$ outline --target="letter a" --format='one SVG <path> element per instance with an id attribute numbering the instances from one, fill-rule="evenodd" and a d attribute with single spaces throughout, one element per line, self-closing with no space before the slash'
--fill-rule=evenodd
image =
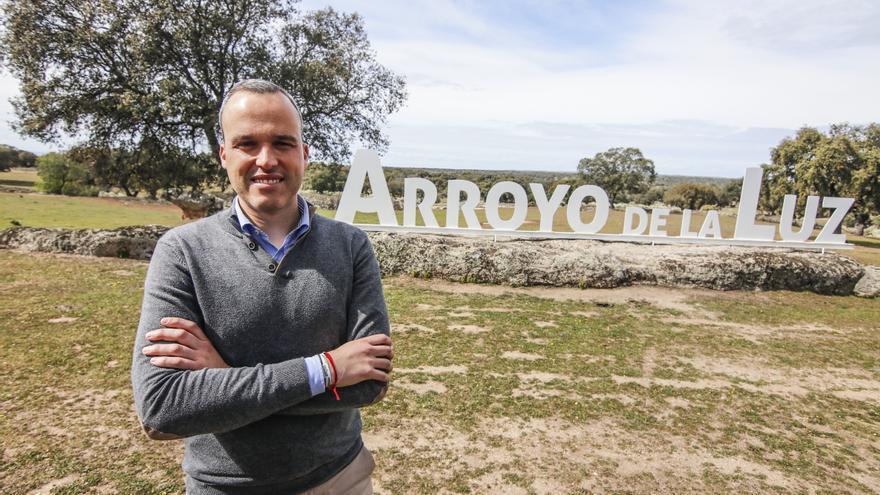
<path id="1" fill-rule="evenodd" d="M 339 203 L 335 218 L 336 220 L 353 224 L 356 212 L 378 213 L 379 223 L 386 226 L 398 226 L 391 198 L 379 158 L 378 154 L 372 150 L 361 149 L 356 152 Z M 361 197 L 364 181 L 369 177 L 371 188 L 373 193 L 372 197 Z"/>

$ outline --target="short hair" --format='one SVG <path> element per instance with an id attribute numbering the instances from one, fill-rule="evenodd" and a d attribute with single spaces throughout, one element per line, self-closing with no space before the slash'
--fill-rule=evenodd
<path id="1" fill-rule="evenodd" d="M 302 115 L 298 106 L 289 92 L 280 86 L 270 81 L 259 79 L 247 79 L 235 83 L 225 95 L 220 107 L 218 114 L 218 125 L 220 129 L 220 136 L 223 140 L 222 117 L 225 107 L 232 96 L 237 93 L 244 92 L 263 94 L 281 93 L 290 101 L 293 106 L 300 121 L 300 126 L 303 126 Z"/>

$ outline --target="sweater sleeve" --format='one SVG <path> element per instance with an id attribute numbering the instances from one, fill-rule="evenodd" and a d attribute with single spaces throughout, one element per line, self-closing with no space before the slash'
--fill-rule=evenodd
<path id="1" fill-rule="evenodd" d="M 160 318 L 172 316 L 193 320 L 203 327 L 204 319 L 198 305 L 192 279 L 184 257 L 176 242 L 166 235 L 157 244 L 149 266 L 145 283 L 143 303 L 133 351 L 131 374 L 135 407 L 145 432 L 152 438 L 159 440 L 181 438 L 189 436 L 230 431 L 262 419 L 311 397 L 304 359 L 300 358 L 269 364 L 258 364 L 252 367 L 218 368 L 207 368 L 195 371 L 160 367 L 150 364 L 150 357 L 143 354 L 142 348 L 153 343 L 146 339 L 146 332 L 161 327 Z"/>
<path id="2" fill-rule="evenodd" d="M 347 333 L 349 341 L 375 334 L 391 335 L 386 304 L 384 298 L 379 266 L 369 239 L 363 232 L 359 231 L 360 235 L 356 237 L 353 261 L 353 278 L 351 295 L 348 304 L 348 326 Z M 278 412 L 284 415 L 300 415 L 323 414 L 367 406 L 378 402 L 384 398 L 388 384 L 377 380 L 367 380 L 351 386 L 337 389 L 341 400 L 337 401 L 334 395 L 328 390 L 306 401 Z"/>

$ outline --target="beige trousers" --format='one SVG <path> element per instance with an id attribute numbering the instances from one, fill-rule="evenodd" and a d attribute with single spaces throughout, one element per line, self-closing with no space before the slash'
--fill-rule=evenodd
<path id="1" fill-rule="evenodd" d="M 371 453 L 367 448 L 363 447 L 353 461 L 341 471 L 324 483 L 305 492 L 301 495 L 373 495 L 371 475 L 375 467 L 375 462 Z"/>

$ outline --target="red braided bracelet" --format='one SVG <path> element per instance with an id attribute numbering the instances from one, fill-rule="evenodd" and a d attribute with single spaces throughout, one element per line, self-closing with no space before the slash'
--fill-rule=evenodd
<path id="1" fill-rule="evenodd" d="M 336 384 L 338 380 L 338 376 L 334 361 L 329 353 L 325 352 L 324 355 L 329 363 L 332 369 L 333 373 L 333 384 L 330 385 L 329 390 L 334 394 L 337 401 L 341 399 L 336 388 Z"/>

